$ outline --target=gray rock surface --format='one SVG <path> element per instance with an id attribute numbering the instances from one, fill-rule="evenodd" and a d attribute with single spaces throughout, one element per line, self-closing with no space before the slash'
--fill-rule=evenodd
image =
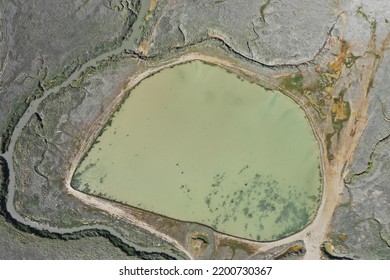
<path id="1" fill-rule="evenodd" d="M 335 94 L 347 89 L 343 100 L 353 105 L 359 103 L 359 93 L 362 77 L 367 77 L 373 50 L 378 51 L 390 30 L 390 2 L 386 0 L 338 0 L 252 0 L 244 1 L 222 0 L 201 0 L 187 1 L 159 0 L 153 18 L 145 23 L 143 39 L 149 42 L 146 56 L 141 59 L 135 55 L 120 55 L 108 59 L 95 68 L 87 69 L 79 80 L 45 99 L 24 129 L 16 145 L 14 160 L 17 183 L 15 195 L 15 209 L 24 217 L 43 225 L 66 228 L 95 224 L 113 227 L 127 242 L 168 251 L 172 250 L 180 256 L 168 243 L 148 232 L 84 204 L 67 193 L 64 186 L 65 175 L 91 125 L 109 105 L 131 76 L 148 68 L 151 64 L 192 51 L 208 50 L 210 55 L 225 53 L 224 59 L 235 62 L 254 72 L 284 77 L 289 70 L 301 74 L 308 70 L 316 77 L 318 69 L 329 71 L 320 77 L 333 76 Z M 72 1 L 29 1 L 12 0 L 0 2 L 0 143 L 3 148 L 15 122 L 23 113 L 29 102 L 46 89 L 64 80 L 83 62 L 119 44 L 128 33 L 138 8 L 135 1 L 116 0 Z M 329 236 L 335 257 L 360 259 L 390 259 L 390 153 L 390 51 L 386 49 L 370 84 L 367 126 L 356 151 L 352 165 L 346 167 L 350 173 L 346 181 L 341 203 L 334 214 Z M 38 240 L 30 248 L 23 245 L 29 234 L 19 233 L 12 239 L 12 230 L 0 216 L 0 244 L 10 243 L 16 248 L 6 256 L 20 255 L 27 258 L 66 258 L 67 254 L 54 256 L 49 250 L 46 254 L 39 251 L 48 246 L 59 249 L 66 245 Z M 344 72 L 339 76 L 327 66 L 338 55 L 328 51 L 340 44 L 346 41 L 347 50 L 356 57 L 365 56 L 345 69 L 345 61 L 340 62 Z M 108 242 L 98 237 L 70 244 L 69 253 L 76 245 L 87 249 L 80 257 L 89 258 L 93 242 Z M 247 257 L 245 251 L 224 247 L 216 256 Z M 323 93 L 330 105 L 336 95 L 327 96 L 321 91 L 311 97 L 314 104 Z M 293 88 L 298 95 L 304 88 L 300 85 Z M 303 250 L 294 257 L 302 258 Z M 326 120 L 331 127 L 331 116 Z M 31 250 L 38 250 L 35 256 Z"/>
<path id="2" fill-rule="evenodd" d="M 264 0 L 236 1 L 229 0 L 217 1 L 200 0 L 198 1 L 167 1 L 165 6 L 158 15 L 159 19 L 151 44 L 150 54 L 157 53 L 180 46 L 191 44 L 210 38 L 218 38 L 222 40 L 234 51 L 249 59 L 268 65 L 279 65 L 304 63 L 313 60 L 325 43 L 327 35 L 336 21 L 338 14 L 332 1 L 312 0 L 298 0 L 286 1 Z"/>
<path id="3" fill-rule="evenodd" d="M 363 174 L 354 178 L 351 183 L 346 185 L 349 196 L 347 201 L 339 207 L 335 213 L 332 228 L 332 242 L 335 247 L 334 255 L 358 259 L 390 259 L 390 184 L 390 173 L 388 172 L 390 167 L 390 139 L 388 138 L 376 145 L 375 151 L 372 156 L 373 164 L 370 170 Z"/>
<path id="4" fill-rule="evenodd" d="M 70 163 L 74 158 L 82 141 L 87 135 L 88 129 L 100 114 L 111 103 L 128 79 L 134 73 L 137 60 L 130 56 L 118 62 L 110 60 L 101 63 L 99 69 L 88 69 L 77 83 L 79 87 L 69 86 L 57 93 L 51 95 L 41 103 L 37 114 L 33 116 L 17 141 L 14 156 L 14 163 L 16 176 L 15 207 L 18 213 L 30 220 L 49 226 L 63 228 L 75 228 L 85 225 L 93 224 L 108 225 L 115 229 L 121 236 L 131 244 L 149 244 L 145 250 L 153 251 L 154 247 L 158 251 L 162 251 L 168 246 L 166 242 L 146 231 L 97 209 L 88 206 L 66 192 L 64 181 Z"/>
<path id="5" fill-rule="evenodd" d="M 390 6 L 389 1 L 356 1 L 352 3 L 348 1 L 341 1 L 344 5 L 348 5 L 349 25 L 357 29 L 346 29 L 346 39 L 354 42 L 353 50 L 356 55 L 365 55 L 369 44 L 374 42 L 377 49 L 383 51 L 383 57 L 376 72 L 372 78 L 372 83 L 368 92 L 369 106 L 367 114 L 367 125 L 355 153 L 353 162 L 349 167 L 349 173 L 345 181 L 345 187 L 341 203 L 334 214 L 330 236 L 331 243 L 334 247 L 331 254 L 336 257 L 344 257 L 356 259 L 390 259 L 390 175 L 389 171 L 390 163 L 390 82 L 390 51 L 382 48 L 382 44 L 390 32 L 390 26 L 388 22 Z M 350 86 L 354 87 L 353 79 Z M 364 29 L 366 32 L 357 32 Z"/>
<path id="6" fill-rule="evenodd" d="M 22 232 L 16 229 L 4 219 L 4 217 L 0 216 L 0 249 L 0 260 L 7 260 L 16 259 L 14 260 L 29 259 L 37 260 L 44 259 L 89 259 L 93 260 L 98 259 L 135 259 L 134 257 L 128 256 L 119 249 L 114 247 L 107 239 L 98 236 L 94 237 L 88 237 L 77 240 L 62 240 L 45 238 Z"/>
<path id="7" fill-rule="evenodd" d="M 49 87 L 60 82 L 70 75 L 78 65 L 95 56 L 119 44 L 128 33 L 135 19 L 137 10 L 134 3 L 120 10 L 113 4 L 109 5 L 110 1 L 104 0 L 85 1 L 79 0 L 54 1 L 49 0 L 41 1 L 27 1 L 13 0 L 11 1 L 0 1 L 0 116 L 0 146 L 4 149 L 9 133 L 26 108 L 30 100 L 42 92 L 42 87 Z"/>
<path id="8" fill-rule="evenodd" d="M 389 81 L 390 71 L 390 51 L 387 51 L 380 67 L 377 73 L 369 94 L 370 103 L 368 111 L 369 111 L 367 126 L 355 154 L 355 158 L 350 168 L 351 175 L 363 173 L 370 165 L 372 153 L 378 143 L 389 136 L 390 132 L 390 85 Z"/>

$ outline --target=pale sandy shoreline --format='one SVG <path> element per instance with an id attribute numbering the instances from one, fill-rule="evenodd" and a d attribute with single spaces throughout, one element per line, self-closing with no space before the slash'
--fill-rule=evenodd
<path id="1" fill-rule="evenodd" d="M 87 133 L 88 137 L 84 142 L 78 154 L 74 159 L 66 177 L 66 186 L 68 193 L 76 197 L 86 204 L 97 208 L 128 221 L 156 235 L 173 244 L 190 258 L 193 257 L 191 253 L 174 239 L 167 235 L 160 232 L 151 225 L 144 221 L 138 219 L 126 211 L 116 206 L 114 202 L 88 195 L 75 190 L 71 186 L 71 179 L 79 162 L 90 147 L 100 129 L 124 99 L 125 94 L 144 79 L 166 68 L 195 60 L 198 60 L 220 66 L 228 70 L 254 78 L 259 81 L 264 80 L 265 77 L 259 75 L 246 69 L 240 68 L 228 61 L 213 57 L 195 53 L 191 53 L 182 56 L 175 60 L 135 75 L 131 79 L 114 100 L 96 121 L 90 127 Z M 245 241 L 259 248 L 259 252 L 263 252 L 269 249 L 297 240 L 302 240 L 305 242 L 307 251 L 305 258 L 310 259 L 318 259 L 320 256 L 320 246 L 325 239 L 334 210 L 337 205 L 338 198 L 342 188 L 342 178 L 337 178 L 336 174 L 330 170 L 329 166 L 325 165 L 324 156 L 325 143 L 316 130 L 312 116 L 305 108 L 302 102 L 275 84 L 268 80 L 268 82 L 294 100 L 304 111 L 309 120 L 312 130 L 319 145 L 322 162 L 323 188 L 323 193 L 321 203 L 314 219 L 306 228 L 295 234 L 277 241 L 265 242 Z M 340 186 L 336 189 L 331 187 L 333 186 Z M 219 232 L 215 235 L 222 235 Z"/>

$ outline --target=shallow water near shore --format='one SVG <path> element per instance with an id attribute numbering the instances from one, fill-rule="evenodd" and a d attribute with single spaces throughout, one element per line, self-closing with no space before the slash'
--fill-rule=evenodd
<path id="1" fill-rule="evenodd" d="M 166 69 L 142 81 L 131 93 L 118 112 L 116 112 L 77 169 L 72 181 L 72 186 L 77 189 L 180 220 L 202 223 L 224 233 L 244 238 L 263 241 L 279 239 L 303 229 L 314 217 L 321 198 L 320 152 L 310 125 L 303 111 L 289 98 L 279 92 L 267 90 L 257 85 L 241 79 L 219 67 L 207 65 L 197 61 Z"/>

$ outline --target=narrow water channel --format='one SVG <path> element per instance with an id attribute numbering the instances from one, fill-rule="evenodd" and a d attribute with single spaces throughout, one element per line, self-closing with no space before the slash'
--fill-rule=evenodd
<path id="1" fill-rule="evenodd" d="M 93 67 L 97 66 L 99 62 L 109 58 L 114 55 L 117 55 L 127 50 L 134 50 L 136 40 L 140 34 L 140 28 L 146 15 L 147 15 L 150 5 L 151 0 L 141 1 L 141 8 L 136 21 L 132 27 L 133 31 L 131 35 L 127 40 L 123 42 L 121 46 L 115 49 L 102 54 L 84 64 L 79 68 L 65 81 L 62 84 L 45 91 L 43 96 L 31 102 L 25 113 L 20 119 L 14 130 L 7 151 L 1 156 L 6 160 L 9 171 L 9 178 L 7 204 L 7 210 L 13 218 L 19 222 L 37 229 L 64 234 L 93 229 L 108 231 L 110 234 L 119 238 L 124 242 L 137 250 L 148 252 L 163 252 L 169 254 L 171 253 L 155 248 L 146 248 L 130 242 L 123 238 L 117 231 L 110 227 L 101 225 L 85 226 L 70 228 L 60 228 L 37 223 L 32 221 L 27 218 L 21 216 L 15 209 L 14 203 L 15 191 L 15 173 L 13 163 L 13 156 L 15 148 L 15 144 L 23 129 L 37 110 L 42 101 L 46 99 L 50 95 L 69 85 L 73 82 L 77 80 L 80 75 L 89 67 Z"/>
<path id="2" fill-rule="evenodd" d="M 76 171 L 71 185 L 79 190 L 118 201 L 179 220 L 202 223 L 224 233 L 244 238 L 263 241 L 276 240 L 301 230 L 314 218 L 321 196 L 320 154 L 318 145 L 303 110 L 289 98 L 277 91 L 271 91 L 241 79 L 219 67 L 207 65 L 201 62 L 192 62 L 164 70 L 141 82 L 131 93 L 118 112 L 116 112 Z"/>

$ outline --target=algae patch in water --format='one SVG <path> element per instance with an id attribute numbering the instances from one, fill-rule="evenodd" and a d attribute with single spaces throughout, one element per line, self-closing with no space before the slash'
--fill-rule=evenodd
<path id="1" fill-rule="evenodd" d="M 132 92 L 119 111 L 114 114 L 111 121 L 77 169 L 72 183 L 75 188 L 173 218 L 181 220 L 201 223 L 212 227 L 221 232 L 240 237 L 256 240 L 275 240 L 301 230 L 313 219 L 321 197 L 320 159 L 319 150 L 310 126 L 302 110 L 290 99 L 279 92 L 266 90 L 259 86 L 240 79 L 221 68 L 210 66 L 200 62 L 192 62 L 165 70 L 143 81 Z"/>

